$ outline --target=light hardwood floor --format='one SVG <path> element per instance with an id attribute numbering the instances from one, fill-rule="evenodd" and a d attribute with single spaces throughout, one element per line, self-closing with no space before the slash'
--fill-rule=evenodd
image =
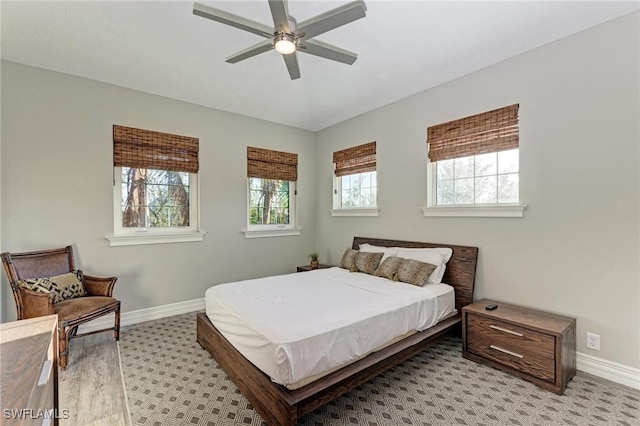
<path id="1" fill-rule="evenodd" d="M 112 333 L 102 333 L 71 340 L 69 362 L 66 370 L 59 370 L 59 404 L 60 410 L 68 410 L 69 418 L 60 420 L 60 426 L 130 426 L 130 421 L 126 403 L 126 397 L 123 385 L 117 346 Z"/>

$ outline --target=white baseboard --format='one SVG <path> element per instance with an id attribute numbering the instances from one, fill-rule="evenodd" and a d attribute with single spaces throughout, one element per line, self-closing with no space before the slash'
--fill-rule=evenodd
<path id="1" fill-rule="evenodd" d="M 192 300 L 181 302 L 128 312 L 121 313 L 121 327 L 181 314 L 197 311 L 205 310 L 205 303 L 204 298 Z M 114 323 L 114 315 L 108 315 L 103 317 L 99 318 L 79 327 L 78 333 L 82 333 L 112 327 Z"/>
<path id="2" fill-rule="evenodd" d="M 584 353 L 577 352 L 576 357 L 577 370 L 627 386 L 640 390 L 640 369 L 635 368 L 589 355 Z"/>
<path id="3" fill-rule="evenodd" d="M 635 368 L 578 352 L 576 355 L 577 370 L 624 385 L 640 390 L 640 369 Z M 205 309 L 205 303 L 204 298 L 198 299 L 128 312 L 121 313 L 121 327 L 181 314 L 197 311 L 201 311 Z M 79 329 L 79 333 L 87 332 L 109 327 L 113 325 L 113 316 L 109 315 L 95 320 L 83 326 Z"/>

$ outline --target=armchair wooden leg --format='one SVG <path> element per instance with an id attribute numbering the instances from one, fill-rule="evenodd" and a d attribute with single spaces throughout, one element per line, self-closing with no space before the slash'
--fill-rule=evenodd
<path id="1" fill-rule="evenodd" d="M 58 327 L 59 343 L 58 347 L 59 355 L 59 366 L 62 370 L 66 370 L 68 359 L 69 341 L 69 337 L 68 332 L 70 334 L 71 330 L 65 330 L 65 327 Z"/>
<path id="2" fill-rule="evenodd" d="M 120 304 L 118 301 L 118 305 L 115 311 L 115 319 L 114 332 L 114 336 L 116 341 L 119 341 L 120 333 Z"/>

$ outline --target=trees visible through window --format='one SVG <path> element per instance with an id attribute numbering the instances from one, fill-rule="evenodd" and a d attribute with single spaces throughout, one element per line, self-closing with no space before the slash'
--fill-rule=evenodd
<path id="1" fill-rule="evenodd" d="M 256 225 L 290 224 L 291 219 L 290 214 L 290 197 L 291 189 L 296 183 L 282 180 L 255 178 L 249 178 L 249 225 Z"/>
<path id="2" fill-rule="evenodd" d="M 339 181 L 338 184 L 340 196 L 340 208 L 375 208 L 377 205 L 377 188 L 376 171 L 368 172 L 349 175 L 338 177 Z"/>
<path id="3" fill-rule="evenodd" d="M 500 203 L 517 203 L 519 199 L 519 149 L 477 155 L 439 161 L 436 164 L 436 195 L 437 205 Z"/>
<path id="4" fill-rule="evenodd" d="M 122 228 L 155 228 L 190 227 L 190 173 L 184 172 L 127 167 L 121 167 L 121 192 Z"/>

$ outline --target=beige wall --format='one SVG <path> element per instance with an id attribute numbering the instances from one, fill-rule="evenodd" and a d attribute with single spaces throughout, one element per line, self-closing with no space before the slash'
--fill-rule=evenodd
<path id="1" fill-rule="evenodd" d="M 317 136 L 318 248 L 324 258 L 336 264 L 353 235 L 440 242 L 478 246 L 480 250 L 475 295 L 535 307 L 576 317 L 578 351 L 636 368 L 640 367 L 639 180 L 639 13 L 634 13 L 511 59 L 319 132 Z M 426 204 L 427 183 L 425 138 L 427 126 L 515 103 L 520 103 L 521 201 L 528 205 L 524 218 L 425 218 L 419 208 Z M 376 139 L 377 145 L 380 217 L 374 218 L 331 217 L 332 151 Z M 601 351 L 597 352 L 585 348 L 586 332 L 601 334 Z"/>
<path id="2" fill-rule="evenodd" d="M 315 249 L 314 134 L 307 131 L 215 110 L 76 77 L 6 62 L 2 62 L 2 249 L 20 251 L 58 247 L 73 243 L 79 265 L 86 273 L 118 275 L 115 296 L 122 300 L 124 312 L 202 298 L 206 289 L 213 284 L 295 271 L 295 266 L 308 262 L 306 254 Z M 200 138 L 200 169 L 199 173 L 201 228 L 208 232 L 203 242 L 119 247 L 110 247 L 104 236 L 113 232 L 112 181 L 112 124 L 118 124 Z M 275 238 L 245 239 L 241 231 L 246 225 L 246 145 L 299 153 L 298 218 L 303 230 L 300 236 Z M 15 319 L 15 310 L 6 279 L 3 275 L 4 320 Z M 210 84 L 217 84 L 213 77 Z"/>

